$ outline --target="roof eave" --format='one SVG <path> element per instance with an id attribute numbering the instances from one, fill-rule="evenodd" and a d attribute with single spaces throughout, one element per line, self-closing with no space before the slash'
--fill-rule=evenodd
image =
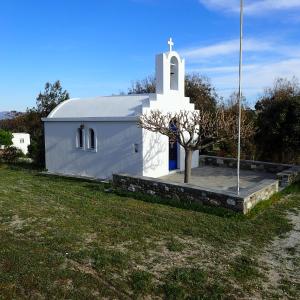
<path id="1" fill-rule="evenodd" d="M 41 120 L 44 122 L 136 122 L 139 118 L 139 116 L 129 116 L 127 117 L 74 117 L 54 118 L 42 118 Z"/>

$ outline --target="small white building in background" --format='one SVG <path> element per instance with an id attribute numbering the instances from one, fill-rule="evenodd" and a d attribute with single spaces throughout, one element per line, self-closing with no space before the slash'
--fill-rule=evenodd
<path id="1" fill-rule="evenodd" d="M 150 132 L 137 126 L 137 120 L 141 114 L 158 109 L 164 112 L 174 112 L 182 110 L 194 111 L 194 106 L 185 95 L 185 63 L 178 53 L 172 50 L 172 43 L 170 39 L 170 51 L 156 56 L 156 93 L 152 94 L 98 97 L 85 99 L 72 99 L 64 101 L 51 112 L 48 117 L 44 118 L 46 165 L 48 172 L 53 173 L 99 178 L 103 179 L 111 177 L 113 173 L 123 173 L 153 177 L 161 177 L 174 170 L 184 170 L 184 162 L 185 154 L 183 148 L 178 144 L 170 143 L 168 137 L 155 133 Z M 198 166 L 199 152 L 195 151 L 193 155 L 192 167 Z"/>
<path id="2" fill-rule="evenodd" d="M 28 152 L 28 147 L 30 144 L 30 134 L 26 133 L 12 133 L 13 135 L 13 140 L 12 138 L 13 146 L 19 149 L 26 155 Z"/>

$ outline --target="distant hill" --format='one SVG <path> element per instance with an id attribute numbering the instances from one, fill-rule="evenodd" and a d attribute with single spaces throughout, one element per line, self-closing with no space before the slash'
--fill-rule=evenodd
<path id="1" fill-rule="evenodd" d="M 0 120 L 5 119 L 8 117 L 10 116 L 8 116 L 9 112 L 5 111 L 1 111 L 3 112 L 0 112 Z"/>
<path id="2" fill-rule="evenodd" d="M 9 119 L 13 118 L 16 114 L 18 115 L 21 113 L 14 111 L 4 111 L 0 112 L 0 120 L 7 119 Z"/>

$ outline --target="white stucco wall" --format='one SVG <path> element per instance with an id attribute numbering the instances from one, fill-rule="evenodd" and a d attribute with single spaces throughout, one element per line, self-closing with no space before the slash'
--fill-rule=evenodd
<path id="1" fill-rule="evenodd" d="M 131 174 L 142 175 L 142 130 L 136 126 L 136 122 L 77 122 L 45 122 L 46 169 L 50 172 L 64 174 L 85 176 L 99 178 L 103 179 L 111 177 L 113 173 L 127 173 Z M 84 126 L 85 134 L 87 134 L 88 128 L 93 128 L 97 137 L 97 144 L 96 151 L 88 150 L 84 150 L 76 148 L 76 132 L 82 123 Z M 139 151 L 135 154 L 134 144 L 139 144 Z M 87 136 L 85 140 L 85 145 L 87 145 Z"/>
<path id="2" fill-rule="evenodd" d="M 157 94 L 166 94 L 170 92 L 170 63 L 172 58 L 175 57 L 178 62 L 178 88 L 175 93 L 179 94 L 183 99 L 185 92 L 184 80 L 185 74 L 185 60 L 180 58 L 179 54 L 174 51 L 170 52 L 162 53 L 156 56 L 155 67 L 156 67 L 155 71 L 156 75 L 156 90 Z"/>
<path id="3" fill-rule="evenodd" d="M 143 176 L 152 177 L 156 178 L 159 177 L 164 176 L 169 174 L 169 141 L 168 137 L 162 135 L 157 133 L 153 133 L 143 129 L 143 162 L 144 160 L 143 169 Z M 178 145 L 179 149 L 178 154 L 178 169 L 183 172 L 185 168 L 185 153 L 184 148 Z M 194 151 L 192 158 L 192 167 L 194 168 L 199 166 L 199 151 Z"/>
<path id="4" fill-rule="evenodd" d="M 169 148 L 168 137 L 164 136 L 160 134 L 151 132 L 143 129 L 143 176 L 152 177 L 156 178 L 169 174 Z"/>
<path id="5" fill-rule="evenodd" d="M 28 147 L 30 144 L 30 134 L 26 133 L 13 133 L 13 137 L 12 142 L 13 142 L 13 146 L 19 149 L 25 154 L 29 153 L 28 152 Z"/>
<path id="6" fill-rule="evenodd" d="M 148 132 L 144 129 L 143 134 L 144 156 L 145 160 L 144 165 L 143 175 L 151 177 L 160 177 L 169 174 L 169 147 L 168 138 L 159 134 Z M 187 97 L 183 97 L 181 92 L 169 90 L 163 94 L 157 94 L 151 95 L 149 106 L 143 107 L 143 113 L 147 114 L 151 112 L 151 110 L 158 110 L 163 113 L 172 112 L 178 112 L 182 110 L 193 111 L 194 109 L 194 104 L 190 103 L 190 99 Z M 180 171 L 184 171 L 185 165 L 185 150 L 179 145 L 178 158 L 178 168 Z M 199 151 L 194 151 L 192 159 L 192 167 L 199 167 Z"/>

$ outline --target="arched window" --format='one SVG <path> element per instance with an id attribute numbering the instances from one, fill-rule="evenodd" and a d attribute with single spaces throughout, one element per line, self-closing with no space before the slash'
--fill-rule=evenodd
<path id="1" fill-rule="evenodd" d="M 95 133 L 93 129 L 91 127 L 89 130 L 89 149 L 94 149 L 96 148 L 96 144 Z"/>
<path id="2" fill-rule="evenodd" d="M 174 56 L 173 56 L 170 61 L 170 89 L 173 90 L 178 90 L 178 59 Z"/>
<path id="3" fill-rule="evenodd" d="M 77 147 L 79 148 L 83 148 L 84 146 L 84 131 L 83 133 L 84 129 L 81 127 L 77 129 Z"/>

